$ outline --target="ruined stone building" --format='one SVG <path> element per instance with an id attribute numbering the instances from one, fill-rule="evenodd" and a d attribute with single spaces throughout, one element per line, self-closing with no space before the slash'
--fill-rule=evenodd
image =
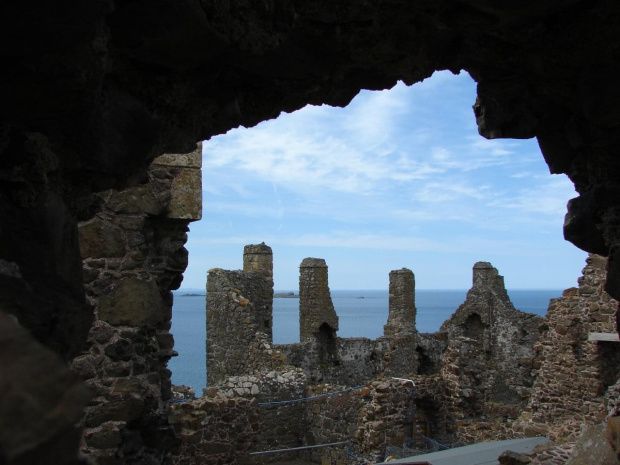
<path id="1" fill-rule="evenodd" d="M 516 429 L 529 428 L 529 432 L 547 436 L 555 440 L 573 440 L 578 437 L 585 425 L 604 421 L 607 414 L 605 398 L 609 387 L 616 383 L 620 374 L 620 348 L 618 343 L 603 339 L 597 341 L 595 335 L 616 335 L 616 310 L 619 303 L 610 297 L 604 290 L 605 261 L 602 257 L 590 255 L 579 281 L 579 287 L 565 290 L 562 297 L 552 300 L 549 306 L 543 332 L 535 346 L 536 354 L 534 360 L 534 381 L 531 400 L 526 410 L 521 417 L 523 421 Z"/>
<path id="2" fill-rule="evenodd" d="M 245 452 L 289 448 L 302 445 L 348 441 L 349 447 L 366 454 L 383 454 L 387 446 L 406 446 L 424 450 L 425 441 L 420 433 L 454 444 L 467 444 L 475 441 L 512 438 L 533 431 L 524 421 L 540 399 L 532 396 L 535 380 L 533 376 L 540 339 L 553 346 L 554 355 L 561 356 L 558 343 L 542 338 L 548 325 L 542 317 L 517 311 L 509 300 L 502 277 L 489 262 L 477 262 L 473 268 L 473 283 L 465 301 L 435 334 L 419 334 L 415 326 L 415 276 L 408 268 L 390 272 L 389 314 L 383 336 L 375 340 L 363 338 L 341 338 L 337 337 L 338 319 L 329 293 L 327 265 L 323 259 L 306 258 L 300 264 L 300 344 L 273 344 L 265 308 L 271 311 L 273 291 L 271 249 L 264 244 L 245 246 L 243 271 L 210 270 L 207 282 L 207 360 L 208 385 L 204 398 L 176 408 L 181 426 L 207 405 L 233 398 L 257 402 L 254 437 L 244 432 Z M 207 444 L 202 447 L 185 439 L 181 457 L 196 454 L 206 460 L 217 460 Z M 600 257 L 591 257 L 583 275 L 593 290 L 604 262 Z M 320 404 L 277 404 L 331 391 L 346 391 Z M 603 404 L 604 387 L 593 394 L 598 406 L 581 423 L 590 425 L 606 413 Z M 220 459 L 234 453 L 230 441 L 221 440 Z M 608 299 L 600 306 L 608 313 L 616 304 Z M 411 393 L 412 385 L 393 378 L 411 379 L 415 384 L 415 392 Z M 564 425 L 578 418 L 570 415 L 557 423 Z M 581 375 L 593 365 L 573 368 Z M 556 376 L 557 370 L 551 369 L 543 376 Z M 258 263 L 262 265 L 249 267 L 246 262 Z"/>
<path id="3" fill-rule="evenodd" d="M 472 115 L 485 138 L 536 138 L 551 172 L 568 174 L 578 195 L 568 203 L 564 237 L 581 249 L 607 258 L 604 271 L 591 272 L 599 260 L 594 258 L 579 287 L 553 303 L 537 344 L 529 406 L 518 421 L 526 435 L 535 430 L 572 439 L 578 426 L 564 427 L 554 424 L 580 415 L 578 422 L 599 420 L 607 410 L 610 437 L 617 437 L 620 393 L 614 368 L 617 355 L 609 334 L 617 332 L 615 318 L 620 291 L 620 156 L 620 97 L 617 84 L 620 6 L 617 1 L 538 1 L 442 0 L 429 2 L 393 1 L 194 1 L 33 0 L 4 3 L 0 8 L 2 75 L 0 90 L 0 336 L 0 462 L 11 464 L 84 464 L 83 454 L 104 464 L 171 464 L 180 444 L 208 444 L 221 462 L 227 451 L 223 438 L 231 430 L 247 445 L 259 434 L 258 406 L 248 397 L 201 399 L 213 427 L 195 431 L 192 442 L 183 434 L 208 417 L 196 414 L 190 422 L 192 405 L 179 404 L 188 416 L 176 417 L 169 403 L 170 380 L 166 361 L 175 354 L 170 329 L 171 291 L 179 286 L 186 263 L 185 238 L 187 223 L 199 217 L 199 169 L 192 155 L 198 142 L 242 125 L 247 127 L 310 104 L 347 105 L 361 89 L 388 89 L 400 80 L 411 86 L 440 70 L 467 71 L 479 85 Z M 307 374 L 302 365 L 290 371 L 291 396 L 301 394 L 309 379 L 337 377 L 336 362 L 347 367 L 346 354 L 377 351 L 369 370 L 418 372 L 419 414 L 432 415 L 442 376 L 450 393 L 463 393 L 446 410 L 483 409 L 508 419 L 515 415 L 487 399 L 485 387 L 500 381 L 504 343 L 530 337 L 531 331 L 493 332 L 493 321 L 463 311 L 463 334 L 441 337 L 400 332 L 388 321 L 384 340 L 341 342 L 332 315 L 310 330 L 309 345 L 329 341 L 320 370 Z M 381 443 L 405 417 L 410 388 L 384 381 L 322 401 L 304 421 L 304 434 L 353 423 L 330 417 L 334 404 L 351 405 L 349 416 L 363 415 L 353 436 L 368 445 Z M 254 289 L 239 289 L 239 279 L 222 272 L 220 289 L 231 288 L 218 298 L 234 307 L 247 334 L 265 334 L 251 358 L 233 351 L 241 369 L 272 365 L 273 371 L 256 371 L 266 386 L 295 355 L 294 348 L 276 348 L 269 343 L 269 275 L 256 263 Z M 579 372 L 593 382 L 578 382 L 569 395 L 560 389 Z M 492 381 L 475 376 L 477 362 L 488 363 Z M 508 402 L 527 395 L 526 390 L 510 385 Z M 262 301 L 258 320 L 243 312 Z M 284 443 L 299 432 L 273 431 Z M 411 351 L 418 353 L 409 366 L 397 365 Z M 479 344 L 470 342 L 480 331 L 490 333 Z M 527 362 L 517 360 L 511 369 L 525 370 Z M 255 383 L 244 380 L 238 389 L 251 389 Z M 451 368 L 469 364 L 471 369 L 460 371 Z M 465 391 L 476 382 L 481 389 Z M 441 364 L 433 356 L 444 353 Z"/>

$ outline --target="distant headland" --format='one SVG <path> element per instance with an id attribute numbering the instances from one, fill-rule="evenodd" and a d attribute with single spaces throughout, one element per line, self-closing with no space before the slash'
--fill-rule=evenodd
<path id="1" fill-rule="evenodd" d="M 294 293 L 295 292 L 283 292 L 279 293 L 274 293 L 273 296 L 275 298 L 299 298 L 299 295 Z"/>
<path id="2" fill-rule="evenodd" d="M 299 298 L 299 295 L 294 293 L 295 292 L 282 292 L 278 293 L 274 293 L 273 296 L 275 298 Z M 206 296 L 205 292 L 185 292 L 181 294 L 180 293 L 180 297 L 189 297 Z"/>

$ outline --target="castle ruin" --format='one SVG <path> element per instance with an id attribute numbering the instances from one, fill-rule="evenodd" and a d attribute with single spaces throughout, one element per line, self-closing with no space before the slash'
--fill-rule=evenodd
<path id="1" fill-rule="evenodd" d="M 265 283 L 261 267 L 246 271 L 210 270 L 208 278 L 208 385 L 203 398 L 192 402 L 202 409 L 205 404 L 239 398 L 257 402 L 253 438 L 246 437 L 246 451 L 293 448 L 297 446 L 344 441 L 361 455 L 383 454 L 388 447 L 405 445 L 412 450 L 425 450 L 428 444 L 423 437 L 431 437 L 445 444 L 468 444 L 478 441 L 523 437 L 537 431 L 531 411 L 540 410 L 540 390 L 534 391 L 533 386 L 545 379 L 532 376 L 536 368 L 540 369 L 540 342 L 548 329 L 544 318 L 516 310 L 510 301 L 502 277 L 489 262 L 478 262 L 473 266 L 472 286 L 465 301 L 435 334 L 419 334 L 415 327 L 415 277 L 409 269 L 403 269 L 390 272 L 389 314 L 383 337 L 375 339 L 336 337 L 337 320 L 327 284 L 327 267 L 323 259 L 304 259 L 300 267 L 300 318 L 307 314 L 313 325 L 300 326 L 300 344 L 276 344 L 261 330 L 257 318 L 264 319 L 268 301 L 256 300 L 258 311 L 254 313 L 254 301 L 246 296 L 270 294 L 263 287 L 257 295 L 258 283 Z M 601 286 L 600 276 L 605 260 L 592 256 L 588 260 L 580 290 L 565 293 L 589 292 L 585 284 Z M 584 424 L 594 424 L 605 415 L 603 400 L 605 388 L 601 387 L 594 394 L 597 400 L 579 420 Z M 602 315 L 610 315 L 617 303 L 596 293 Z M 326 394 L 340 392 L 319 402 L 286 404 L 286 401 Z M 310 453 L 309 458 L 335 460 L 340 452 L 331 450 Z M 187 405 L 176 408 L 178 425 L 182 425 L 194 408 Z M 607 387 L 617 374 L 612 368 L 596 374 Z M 267 245 L 261 244 L 265 265 L 272 271 Z M 320 328 L 329 323 L 330 338 L 324 337 Z M 593 363 L 587 362 L 578 371 L 583 375 Z M 413 394 L 411 384 L 394 378 L 407 378 L 416 385 Z M 595 327 L 603 331 L 612 331 L 608 324 Z M 301 292 L 303 288 L 316 290 L 316 295 Z M 213 459 L 203 447 L 201 457 Z M 556 357 L 561 357 L 560 346 L 555 344 Z M 277 460 L 264 456 L 263 461 Z"/>

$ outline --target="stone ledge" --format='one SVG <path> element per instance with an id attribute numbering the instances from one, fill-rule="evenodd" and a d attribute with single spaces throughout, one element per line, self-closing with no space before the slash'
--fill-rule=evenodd
<path id="1" fill-rule="evenodd" d="M 588 336 L 588 341 L 603 342 L 620 342 L 620 336 L 616 333 L 607 333 L 591 332 Z"/>
<path id="2" fill-rule="evenodd" d="M 172 166 L 190 168 L 196 168 L 201 169 L 202 165 L 202 144 L 200 141 L 197 145 L 195 150 L 186 154 L 164 154 L 156 158 L 155 159 L 152 164 L 157 165 Z"/>

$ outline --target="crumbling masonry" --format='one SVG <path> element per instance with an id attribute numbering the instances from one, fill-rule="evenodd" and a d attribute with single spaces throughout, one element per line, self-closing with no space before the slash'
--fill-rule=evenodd
<path id="1" fill-rule="evenodd" d="M 328 268 L 324 259 L 310 258 L 305 258 L 300 265 L 299 291 L 300 301 L 299 313 L 300 323 L 300 341 L 304 342 L 316 340 L 321 341 L 324 346 L 332 344 L 338 329 L 338 319 L 332 302 L 328 284 Z"/>
<path id="2" fill-rule="evenodd" d="M 208 278 L 208 385 L 204 398 L 174 409 L 179 432 L 193 411 L 192 403 L 212 402 L 225 406 L 227 398 L 254 400 L 255 423 L 252 435 L 240 438 L 250 444 L 234 458 L 241 463 L 249 450 L 265 450 L 346 440 L 359 454 L 383 454 L 388 446 L 407 446 L 412 451 L 429 447 L 421 435 L 430 436 L 444 443 L 465 444 L 483 440 L 504 439 L 569 428 L 576 423 L 593 424 L 605 417 L 604 392 L 617 376 L 615 368 L 596 364 L 605 345 L 585 343 L 593 355 L 581 364 L 570 364 L 572 374 L 599 380 L 583 415 L 575 415 L 574 407 L 568 407 L 564 416 L 553 421 L 535 412 L 544 412 L 541 402 L 550 399 L 545 388 L 534 390 L 533 385 L 549 385 L 556 375 L 563 379 L 552 360 L 563 360 L 575 350 L 570 341 L 585 341 L 587 331 L 611 332 L 611 323 L 617 303 L 602 291 L 601 275 L 605 260 L 596 256 L 589 257 L 579 289 L 565 291 L 565 297 L 552 301 L 547 319 L 516 310 L 508 298 L 502 278 L 489 262 L 477 262 L 473 268 L 473 283 L 466 300 L 435 334 L 419 334 L 415 327 L 415 277 L 409 269 L 391 271 L 389 314 L 383 337 L 373 340 L 362 338 L 341 339 L 336 336 L 337 320 L 329 294 L 326 263 L 318 259 L 304 259 L 300 267 L 300 319 L 307 315 L 311 324 L 300 325 L 300 344 L 275 345 L 259 327 L 265 316 L 261 309 L 272 307 L 262 298 L 270 292 L 264 288 L 273 269 L 268 246 L 247 246 L 243 257 L 256 262 L 250 251 L 259 250 L 264 269 L 257 265 L 250 271 L 210 270 Z M 556 307 L 571 308 L 574 316 L 575 306 L 587 307 L 589 325 L 568 338 L 548 338 L 549 328 L 558 327 Z M 257 406 L 269 402 L 297 399 L 342 390 L 346 392 L 309 403 Z M 563 391 L 564 399 L 551 398 L 555 406 L 579 401 L 578 389 Z M 206 442 L 199 452 L 205 463 L 223 463 L 224 455 L 210 454 Z M 309 459 L 338 460 L 338 450 L 305 453 Z M 198 446 L 182 434 L 182 458 Z M 392 378 L 410 378 L 417 386 L 414 394 L 410 384 Z M 541 358 L 541 347 L 549 347 L 549 355 Z M 576 300 L 560 304 L 570 295 Z M 262 455 L 260 461 L 275 460 Z M 323 333 L 327 325 L 330 339 Z"/>
<path id="3" fill-rule="evenodd" d="M 404 269 L 391 271 L 389 275 L 389 310 L 388 321 L 384 328 L 384 332 L 385 336 L 394 336 L 402 334 L 413 334 L 415 331 L 416 313 L 415 300 L 415 276 L 411 270 L 404 268 Z"/>

